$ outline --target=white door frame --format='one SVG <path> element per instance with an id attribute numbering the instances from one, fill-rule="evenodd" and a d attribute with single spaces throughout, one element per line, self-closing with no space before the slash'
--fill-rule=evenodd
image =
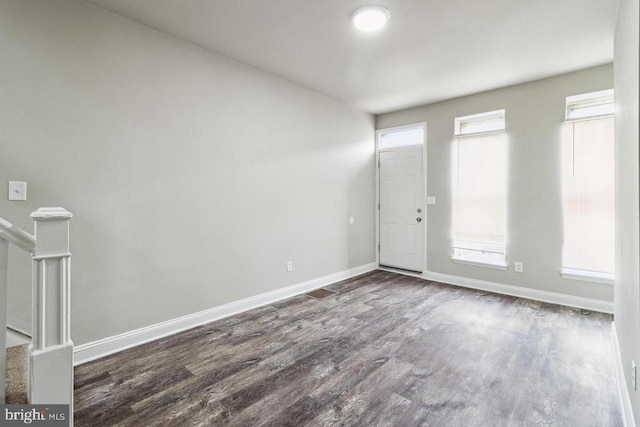
<path id="1" fill-rule="evenodd" d="M 375 172 L 375 245 L 376 265 L 380 267 L 380 175 L 380 152 L 379 145 L 381 134 L 393 131 L 399 131 L 419 127 L 423 127 L 423 136 L 424 140 L 422 145 L 423 157 L 422 156 L 423 164 L 422 170 L 423 176 L 424 206 L 422 206 L 422 211 L 424 215 L 424 253 L 422 274 L 424 275 L 427 271 L 427 247 L 428 213 L 426 204 L 427 192 L 427 121 L 380 129 L 376 129 L 375 154 L 375 161 L 376 163 Z"/>

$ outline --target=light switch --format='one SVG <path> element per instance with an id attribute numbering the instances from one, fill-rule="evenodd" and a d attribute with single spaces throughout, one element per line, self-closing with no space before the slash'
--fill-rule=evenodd
<path id="1" fill-rule="evenodd" d="M 27 201 L 27 182 L 19 182 L 9 181 L 9 188 L 8 201 Z"/>
<path id="2" fill-rule="evenodd" d="M 436 205 L 436 198 L 433 196 L 428 196 L 426 200 L 427 200 L 427 205 Z"/>

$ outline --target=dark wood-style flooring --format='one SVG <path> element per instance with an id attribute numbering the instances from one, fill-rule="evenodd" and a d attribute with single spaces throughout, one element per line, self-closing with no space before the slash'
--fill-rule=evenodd
<path id="1" fill-rule="evenodd" d="M 302 295 L 212 323 L 77 367 L 75 371 L 75 422 L 77 426 L 216 426 L 481 426 L 622 426 L 609 333 L 612 316 L 455 287 L 382 271 L 377 271 L 327 287 L 337 293 L 318 300 Z"/>

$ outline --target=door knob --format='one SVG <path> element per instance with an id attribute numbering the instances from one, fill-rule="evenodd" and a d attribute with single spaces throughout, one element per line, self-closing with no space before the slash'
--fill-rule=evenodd
<path id="1" fill-rule="evenodd" d="M 421 222 L 422 220 L 422 218 L 421 217 L 417 217 L 416 220 L 417 222 Z"/>
<path id="2" fill-rule="evenodd" d="M 421 213 L 422 211 L 419 207 L 417 210 L 417 213 Z"/>

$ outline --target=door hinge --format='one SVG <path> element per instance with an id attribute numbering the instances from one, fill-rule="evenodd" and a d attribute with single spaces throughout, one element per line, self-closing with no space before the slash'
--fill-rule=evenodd
<path id="1" fill-rule="evenodd" d="M 379 201 L 377 205 L 378 209 L 379 211 L 380 209 L 380 205 Z"/>
<path id="2" fill-rule="evenodd" d="M 378 160 L 377 165 L 378 163 L 378 168 L 380 168 L 380 160 Z"/>

